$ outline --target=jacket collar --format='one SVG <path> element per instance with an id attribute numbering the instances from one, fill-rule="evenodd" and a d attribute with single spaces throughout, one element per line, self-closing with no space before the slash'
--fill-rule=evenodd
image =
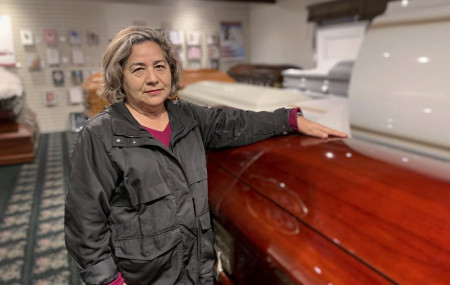
<path id="1" fill-rule="evenodd" d="M 174 101 L 166 100 L 165 104 L 167 110 L 169 114 L 169 118 L 172 130 L 172 144 L 176 142 L 180 138 L 184 136 L 195 127 L 198 125 L 197 121 L 191 116 L 189 116 L 181 110 L 183 109 L 177 106 L 178 102 L 178 99 Z"/>
<path id="2" fill-rule="evenodd" d="M 145 131 L 146 134 L 148 134 L 140 125 L 122 101 L 111 105 L 110 110 L 112 125 L 112 130 L 114 135 L 135 136 L 139 136 L 141 131 Z M 169 115 L 169 120 L 171 125 L 174 141 L 183 136 L 198 124 L 193 118 L 186 115 L 181 109 L 176 106 L 176 102 L 174 103 L 169 100 L 165 100 L 165 105 Z"/>
<path id="3" fill-rule="evenodd" d="M 114 135 L 138 136 L 141 128 L 140 125 L 134 118 L 128 109 L 123 102 L 119 102 L 111 105 L 110 110 L 112 125 L 112 130 Z"/>

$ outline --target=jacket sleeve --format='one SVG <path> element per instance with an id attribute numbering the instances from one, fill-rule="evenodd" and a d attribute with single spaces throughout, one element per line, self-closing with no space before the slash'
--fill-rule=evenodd
<path id="1" fill-rule="evenodd" d="M 191 110 L 192 114 L 196 119 L 200 126 L 204 142 L 206 148 L 220 148 L 244 145 L 266 139 L 275 136 L 291 134 L 294 131 L 289 124 L 289 117 L 290 109 L 281 108 L 271 112 L 262 111 L 260 112 L 247 111 L 233 108 L 208 108 L 195 105 L 187 102 L 181 103 Z"/>
<path id="2" fill-rule="evenodd" d="M 89 127 L 84 127 L 80 133 L 72 154 L 69 167 L 69 185 L 66 200 L 64 224 L 65 228 L 65 240 L 68 253 L 78 266 L 83 280 L 86 284 L 106 284 L 117 278 L 118 272 L 115 264 L 111 256 L 111 250 L 109 245 L 110 231 L 108 224 L 108 219 L 110 207 L 108 202 L 116 180 L 116 174 L 104 145 Z"/>

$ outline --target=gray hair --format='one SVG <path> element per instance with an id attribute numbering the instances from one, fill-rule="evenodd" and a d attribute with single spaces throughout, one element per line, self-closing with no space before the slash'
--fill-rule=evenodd
<path id="1" fill-rule="evenodd" d="M 157 43 L 161 48 L 170 67 L 171 77 L 171 92 L 169 97 L 175 97 L 178 90 L 181 78 L 181 71 L 182 67 L 179 59 L 177 50 L 167 37 L 162 33 L 152 28 L 141 26 L 132 26 L 124 29 L 115 35 L 111 42 L 106 49 L 103 57 L 102 66 L 102 75 L 103 83 L 99 90 L 99 94 L 108 101 L 112 103 L 123 101 L 127 97 L 122 87 L 123 79 L 123 70 L 131 53 L 133 45 L 141 42 L 150 41 Z"/>

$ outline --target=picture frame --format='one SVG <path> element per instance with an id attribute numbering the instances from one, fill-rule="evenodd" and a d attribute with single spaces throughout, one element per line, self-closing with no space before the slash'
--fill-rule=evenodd
<path id="1" fill-rule="evenodd" d="M 82 43 L 82 37 L 79 31 L 77 30 L 69 30 L 69 43 L 72 45 L 81 45 Z"/>
<path id="2" fill-rule="evenodd" d="M 87 31 L 86 34 L 86 43 L 89 45 L 98 45 L 100 42 L 100 37 L 98 33 L 93 31 Z"/>
<path id="3" fill-rule="evenodd" d="M 207 36 L 207 44 L 210 45 L 219 45 L 220 39 L 219 41 L 220 37 L 220 36 L 218 32 L 212 32 L 214 33 L 209 33 Z"/>
<path id="4" fill-rule="evenodd" d="M 64 71 L 62 70 L 53 70 L 52 73 L 52 79 L 55 87 L 56 86 L 63 86 L 64 84 Z"/>
<path id="5" fill-rule="evenodd" d="M 79 132 L 84 126 L 88 118 L 83 112 L 73 112 L 71 113 L 70 114 L 70 120 L 71 130 L 74 132 Z"/>
<path id="6" fill-rule="evenodd" d="M 20 30 L 20 34 L 21 42 L 23 46 L 30 46 L 34 45 L 34 43 L 33 32 L 30 30 Z"/>
<path id="7" fill-rule="evenodd" d="M 201 48 L 198 46 L 190 46 L 187 51 L 187 56 L 188 60 L 200 60 L 201 58 Z"/>
<path id="8" fill-rule="evenodd" d="M 171 30 L 169 33 L 169 37 L 171 41 L 174 45 L 183 45 L 185 41 L 184 36 L 184 31 L 180 30 Z"/>
<path id="9" fill-rule="evenodd" d="M 71 73 L 72 84 L 75 85 L 81 85 L 83 81 L 83 74 L 82 70 L 72 70 Z"/>
<path id="10" fill-rule="evenodd" d="M 72 105 L 82 104 L 83 102 L 83 89 L 80 87 L 73 87 L 68 90 L 69 99 L 69 103 Z"/>
<path id="11" fill-rule="evenodd" d="M 29 71 L 37 71 L 41 70 L 41 60 L 38 54 L 33 52 L 34 53 L 27 53 L 26 56 L 27 66 Z"/>
<path id="12" fill-rule="evenodd" d="M 219 46 L 213 45 L 212 45 L 208 47 L 208 54 L 210 59 L 219 59 L 220 57 L 220 50 Z"/>
<path id="13" fill-rule="evenodd" d="M 191 31 L 187 33 L 187 45 L 190 46 L 200 46 L 201 44 L 202 39 L 202 35 L 201 31 L 197 30 L 195 31 Z"/>
<path id="14" fill-rule="evenodd" d="M 72 51 L 72 63 L 75 65 L 83 65 L 85 62 L 85 57 L 84 52 L 80 49 L 75 49 L 73 50 Z"/>
<path id="15" fill-rule="evenodd" d="M 52 45 L 57 44 L 57 35 L 56 30 L 52 29 L 45 29 L 44 32 L 44 40 L 46 44 L 48 44 Z"/>
<path id="16" fill-rule="evenodd" d="M 59 97 L 59 93 L 54 91 L 46 91 L 44 94 L 44 102 L 45 106 L 49 107 L 54 106 L 56 106 L 58 103 Z"/>
<path id="17" fill-rule="evenodd" d="M 14 51 L 13 37 L 11 19 L 10 15 L 0 15 L 0 66 L 4 66 L 11 67 L 16 65 L 15 50 Z"/>
<path id="18" fill-rule="evenodd" d="M 241 22 L 221 22 L 220 35 L 221 59 L 244 59 L 244 40 L 243 27 Z"/>
<path id="19" fill-rule="evenodd" d="M 59 65 L 60 61 L 59 51 L 55 48 L 47 48 L 46 50 L 47 62 L 49 66 L 55 66 Z"/>

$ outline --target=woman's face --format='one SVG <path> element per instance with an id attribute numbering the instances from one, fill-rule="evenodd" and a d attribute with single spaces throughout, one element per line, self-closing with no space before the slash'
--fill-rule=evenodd
<path id="1" fill-rule="evenodd" d="M 171 74 L 169 65 L 165 58 L 162 50 L 157 43 L 150 41 L 147 41 L 133 45 L 131 53 L 124 68 L 123 88 L 126 94 L 126 102 L 133 108 L 147 112 L 156 112 L 163 106 L 163 102 L 167 99 L 171 91 Z"/>

